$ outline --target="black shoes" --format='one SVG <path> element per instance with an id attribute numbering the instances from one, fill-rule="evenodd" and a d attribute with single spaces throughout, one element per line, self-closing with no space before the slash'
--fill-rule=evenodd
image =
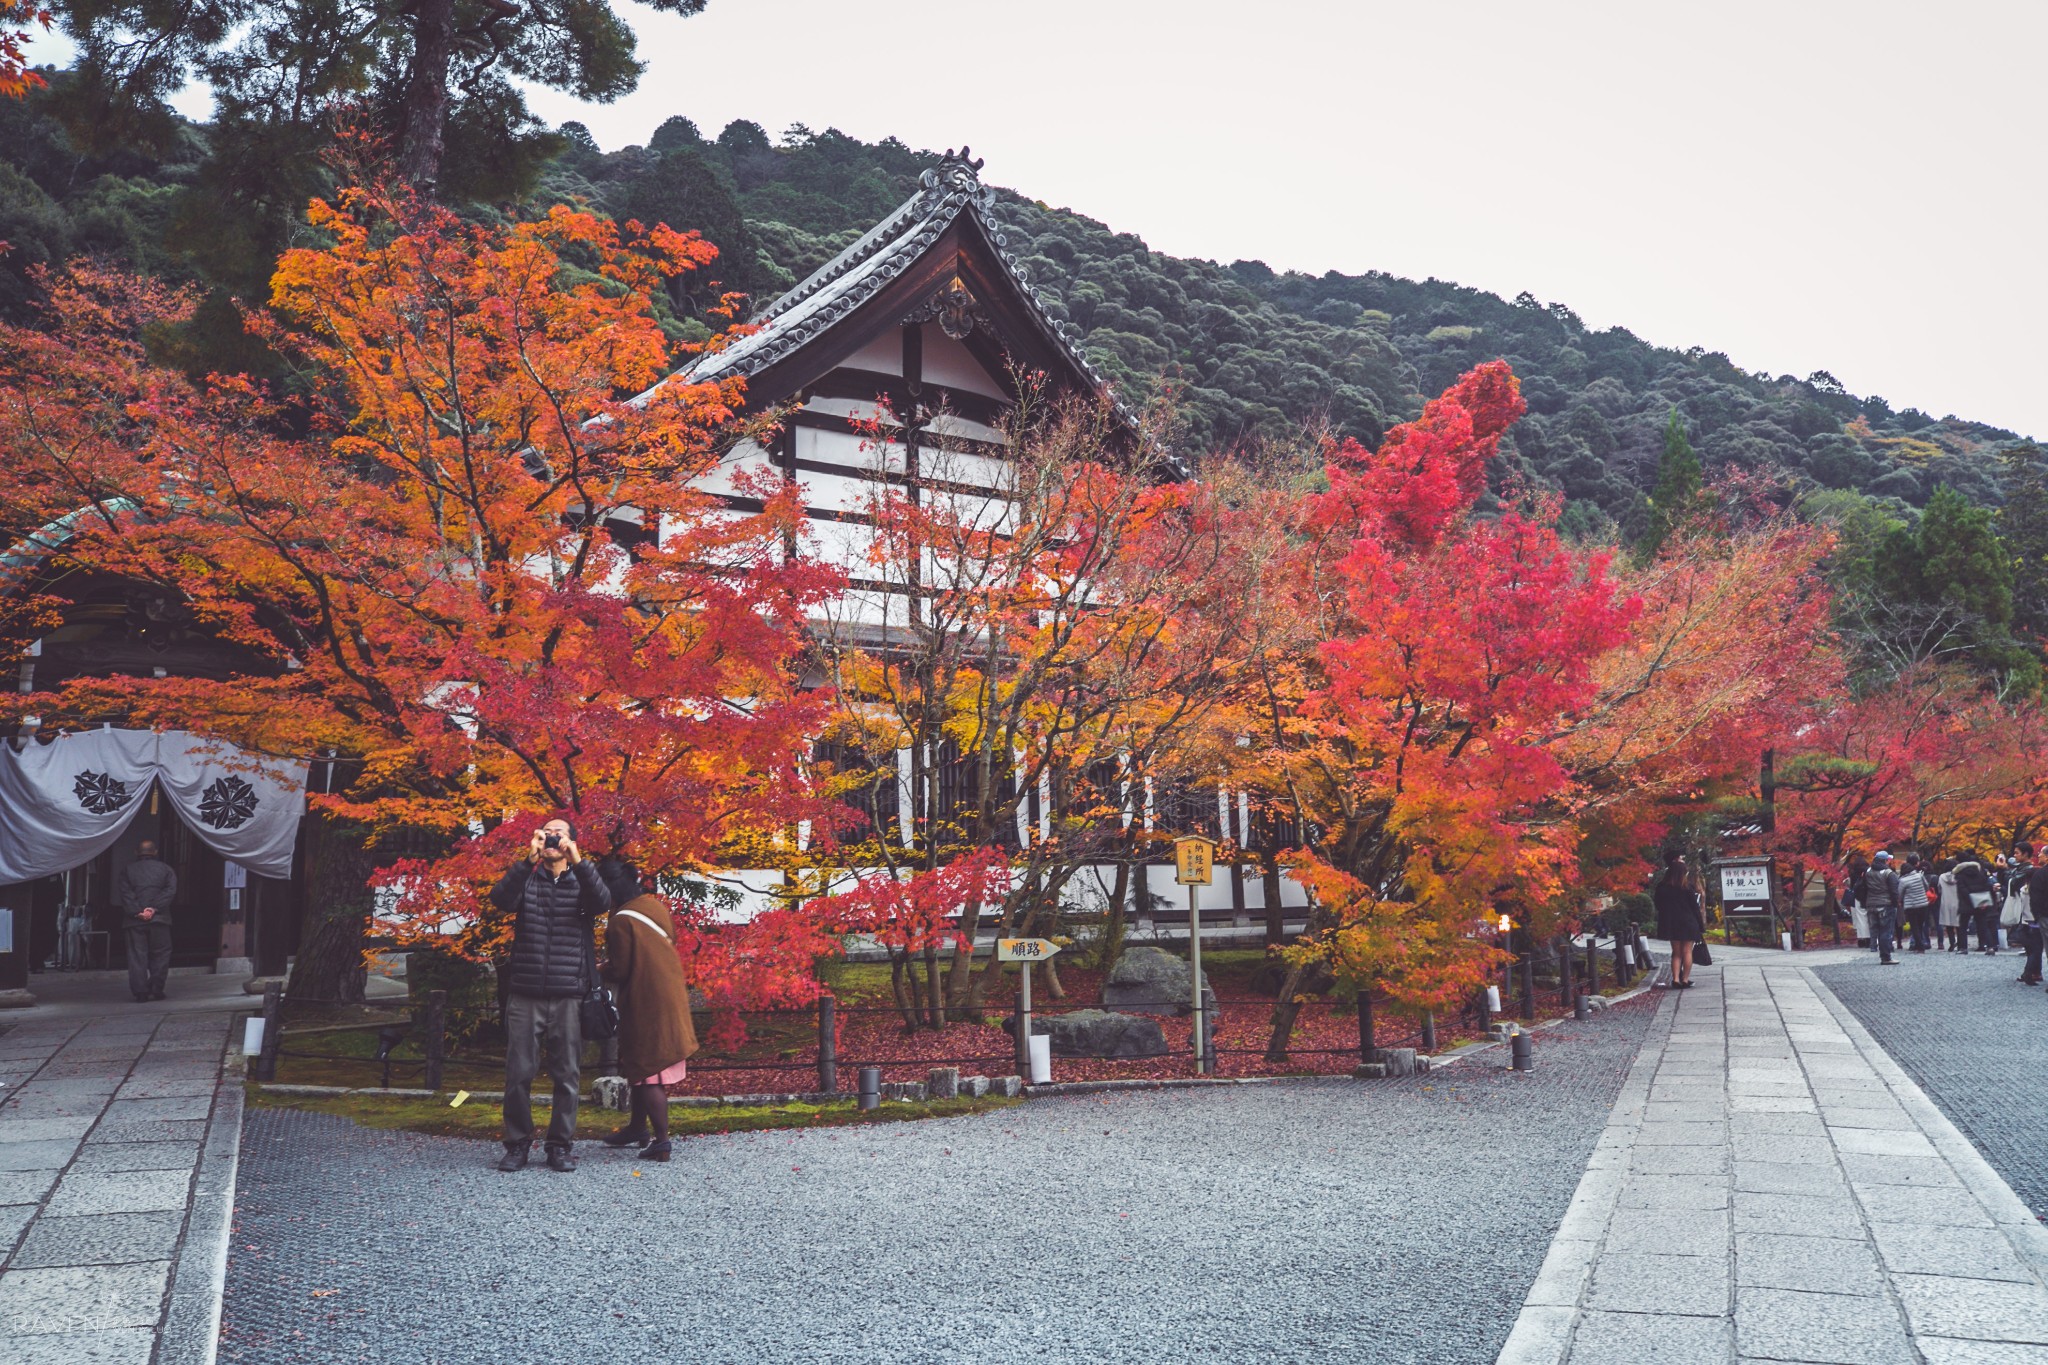
<path id="1" fill-rule="evenodd" d="M 497 1170 L 509 1173 L 526 1169 L 531 1163 L 531 1144 L 511 1145 L 507 1144 L 504 1157 L 497 1163 Z M 550 1147 L 546 1150 L 545 1163 L 550 1170 L 566 1173 L 576 1170 L 576 1164 L 566 1149 Z"/>
<path id="2" fill-rule="evenodd" d="M 637 1124 L 619 1129 L 601 1139 L 607 1147 L 621 1148 L 646 1144 L 650 1139 L 651 1133 Z"/>
<path id="3" fill-rule="evenodd" d="M 652 1142 L 639 1153 L 639 1159 L 656 1162 L 667 1162 L 671 1159 L 672 1144 L 670 1139 L 664 1138 Z"/>

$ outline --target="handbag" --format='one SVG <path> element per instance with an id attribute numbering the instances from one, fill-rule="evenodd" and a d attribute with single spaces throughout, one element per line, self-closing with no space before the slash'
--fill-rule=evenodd
<path id="1" fill-rule="evenodd" d="M 1705 941 L 1695 941 L 1692 946 L 1692 964 L 1698 966 L 1712 965 L 1711 956 Z"/>
<path id="2" fill-rule="evenodd" d="M 2007 896 L 2000 915 L 2000 926 L 2008 928 L 2016 927 L 2022 922 L 2023 912 L 2022 894 L 2016 893 Z"/>
<path id="3" fill-rule="evenodd" d="M 617 1037 L 620 1023 L 620 1015 L 615 994 L 609 986 L 598 984 L 592 986 L 579 1003 L 579 1018 L 582 1038 L 586 1041 L 605 1041 Z"/>
<path id="4" fill-rule="evenodd" d="M 1970 906 L 1975 911 L 1980 912 L 1991 909 L 1994 903 L 1994 897 L 1990 891 L 1972 891 L 1968 893 Z"/>

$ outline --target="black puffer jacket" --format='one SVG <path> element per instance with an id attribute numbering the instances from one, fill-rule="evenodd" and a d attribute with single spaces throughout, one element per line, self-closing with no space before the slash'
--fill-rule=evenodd
<path id="1" fill-rule="evenodd" d="M 612 909 L 612 901 L 591 860 L 585 859 L 556 876 L 524 860 L 515 863 L 491 892 L 491 899 L 501 911 L 516 915 L 507 979 L 508 990 L 519 995 L 548 998 L 582 996 L 594 979 L 594 922 Z"/>

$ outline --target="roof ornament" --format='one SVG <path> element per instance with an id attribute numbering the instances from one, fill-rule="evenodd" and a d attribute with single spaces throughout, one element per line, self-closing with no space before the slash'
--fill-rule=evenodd
<path id="1" fill-rule="evenodd" d="M 912 325 L 937 320 L 946 336 L 955 340 L 963 340 L 974 331 L 977 324 L 987 322 L 979 302 L 958 274 L 903 318 L 903 324 Z"/>
<path id="2" fill-rule="evenodd" d="M 978 196 L 982 189 L 977 176 L 984 165 L 984 160 L 972 157 L 970 148 L 964 145 L 956 152 L 951 149 L 946 151 L 936 166 L 926 168 L 919 177 L 923 189 Z"/>

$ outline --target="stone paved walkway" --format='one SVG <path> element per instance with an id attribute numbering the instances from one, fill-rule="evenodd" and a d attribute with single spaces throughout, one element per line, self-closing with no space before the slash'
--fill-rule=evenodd
<path id="1" fill-rule="evenodd" d="M 220 1084 L 228 1021 L 218 1012 L 110 1011 L 93 1015 L 31 1019 L 0 1035 L 0 1365 L 172 1363 L 212 1360 L 232 1194 L 233 1153 L 241 1118 L 240 1086 Z"/>
<path id="2" fill-rule="evenodd" d="M 1743 962 L 1698 971 L 1693 989 L 1667 994 L 1501 1357 L 1501 1365 L 1606 1365 L 1610 1362 L 1798 1361 L 1842 1365 L 2048 1365 L 2048 1232 L 1970 1144 L 1804 965 Z"/>

